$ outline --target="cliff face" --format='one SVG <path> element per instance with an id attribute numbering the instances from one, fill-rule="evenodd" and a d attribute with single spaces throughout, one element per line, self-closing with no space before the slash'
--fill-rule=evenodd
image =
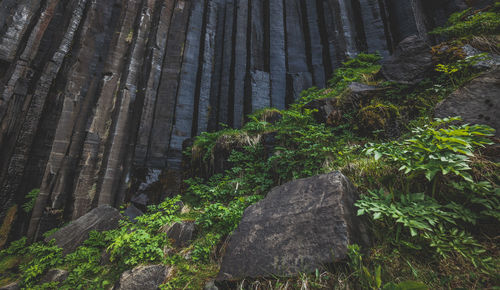
<path id="1" fill-rule="evenodd" d="M 183 141 L 204 131 L 218 129 L 221 122 L 235 127 L 242 126 L 245 114 L 264 107 L 273 106 L 281 109 L 298 97 L 302 90 L 312 86 L 323 87 L 340 62 L 362 51 L 375 52 L 388 55 L 399 41 L 414 33 L 426 39 L 429 29 L 444 22 L 450 13 L 466 5 L 459 0 L 107 0 L 0 0 L 0 211 L 2 220 L 9 207 L 25 202 L 25 194 L 35 187 L 41 189 L 31 216 L 19 213 L 17 232 L 32 236 L 63 219 L 73 219 L 81 216 L 97 205 L 109 204 L 117 206 L 137 192 L 175 193 L 178 187 Z"/>

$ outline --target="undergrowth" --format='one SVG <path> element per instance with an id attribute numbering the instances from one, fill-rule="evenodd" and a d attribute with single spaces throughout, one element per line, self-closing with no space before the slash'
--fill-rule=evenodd
<path id="1" fill-rule="evenodd" d="M 217 132 L 200 134 L 186 153 L 197 170 L 186 181 L 185 195 L 169 198 L 133 221 L 123 219 L 117 229 L 104 232 L 92 232 L 87 240 L 76 251 L 65 256 L 53 242 L 26 244 L 26 237 L 12 243 L 0 253 L 0 286 L 19 279 L 22 287 L 33 289 L 109 289 L 118 279 L 122 272 L 141 264 L 164 264 L 170 266 L 169 277 L 161 289 L 200 289 L 216 276 L 228 237 L 237 226 L 246 208 L 262 199 L 271 188 L 295 179 L 312 176 L 339 169 L 354 183 L 362 194 L 357 204 L 358 214 L 369 216 L 374 245 L 368 249 L 361 249 L 356 245 L 351 245 L 348 263 L 332 265 L 293 277 L 276 277 L 238 281 L 237 288 L 266 289 L 401 289 L 488 288 L 499 284 L 498 224 L 500 215 L 499 165 L 481 156 L 481 148 L 492 143 L 493 130 L 487 126 L 462 124 L 459 118 L 431 119 L 432 110 L 439 101 L 481 73 L 475 66 L 477 58 L 468 59 L 453 46 L 450 51 L 435 50 L 436 70 L 429 78 L 414 86 L 383 82 L 378 76 L 380 55 L 362 54 L 345 62 L 342 68 L 336 70 L 326 89 L 313 88 L 303 92 L 302 98 L 285 110 L 265 109 L 248 116 L 248 122 L 240 129 L 227 128 Z M 448 27 L 434 30 L 449 37 L 477 36 L 498 33 L 498 3 L 484 11 L 468 10 L 451 16 Z M 165 225 L 193 219 L 197 226 L 196 235 L 189 246 L 182 248 L 173 247 L 162 230 Z M 335 122 L 318 122 L 318 110 L 310 106 L 311 102 L 329 98 L 336 105 Z M 66 269 L 70 274 L 63 283 L 52 282 L 40 285 L 40 278 L 51 268 Z M 351 98 L 349 86 L 353 81 L 376 87 L 371 95 L 360 100 Z M 215 156 L 218 151 L 227 152 L 227 160 L 215 169 Z M 31 191 L 23 208 L 28 213 L 32 208 L 32 200 L 39 192 Z"/>

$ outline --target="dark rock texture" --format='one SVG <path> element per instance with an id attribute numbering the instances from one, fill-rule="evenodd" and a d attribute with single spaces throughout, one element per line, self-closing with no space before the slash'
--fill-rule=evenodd
<path id="1" fill-rule="evenodd" d="M 194 221 L 183 221 L 185 222 L 180 222 L 169 225 L 162 228 L 161 231 L 166 233 L 168 238 L 171 239 L 176 247 L 183 247 L 189 244 L 192 239 L 194 235 L 195 229 L 195 225 Z"/>
<path id="2" fill-rule="evenodd" d="M 53 282 L 61 282 L 65 281 L 68 276 L 69 276 L 69 272 L 65 270 L 57 269 L 51 269 L 42 277 L 39 283 L 41 284 Z"/>
<path id="3" fill-rule="evenodd" d="M 435 117 L 440 118 L 460 116 L 465 123 L 476 124 L 485 124 L 490 126 L 496 130 L 496 137 L 500 136 L 500 69 L 498 68 L 480 76 L 453 93 L 436 107 L 435 112 Z"/>
<path id="4" fill-rule="evenodd" d="M 336 67 L 348 57 L 363 51 L 378 52 L 387 56 L 401 40 L 413 34 L 428 40 L 427 32 L 459 7 L 465 5 L 463 0 L 285 0 L 64 0 L 1 0 L 0 5 L 0 219 L 4 218 L 9 207 L 25 203 L 25 195 L 35 187 L 41 189 L 32 214 L 20 214 L 15 224 L 12 239 L 27 232 L 32 237 L 65 221 L 78 218 L 97 206 L 106 204 L 117 206 L 127 200 L 140 189 L 154 202 L 180 189 L 179 174 L 183 141 L 205 131 L 219 129 L 221 123 L 236 127 L 243 125 L 247 113 L 265 106 L 284 108 L 299 96 L 302 90 L 313 85 L 323 88 Z M 150 175 L 141 172 L 153 172 L 154 182 L 145 182 Z"/>
<path id="5" fill-rule="evenodd" d="M 358 199 L 356 189 L 340 171 L 309 178 L 293 181 L 272 190 L 265 199 L 251 206 L 245 210 L 241 223 L 230 238 L 226 252 L 223 258 L 218 280 L 230 280 L 249 277 L 287 276 L 301 272 L 308 272 L 334 262 L 342 261 L 347 258 L 348 245 L 354 243 L 366 245 L 368 241 L 365 227 L 360 218 L 356 216 L 356 210 L 353 203 Z"/>
<path id="6" fill-rule="evenodd" d="M 88 238 L 89 232 L 94 231 L 105 231 L 114 229 L 118 227 L 118 222 L 122 217 L 118 210 L 110 206 L 105 205 L 95 208 L 88 213 L 59 230 L 53 234 L 46 238 L 46 242 L 50 241 L 55 238 L 55 244 L 63 249 L 63 254 L 71 253 Z"/>
<path id="7" fill-rule="evenodd" d="M 421 38 L 415 35 L 406 38 L 401 42 L 398 45 L 394 54 L 384 60 L 381 70 L 382 75 L 388 80 L 404 84 L 415 84 L 424 79 L 432 68 L 433 67 L 431 50 L 429 45 Z"/>
<path id="8" fill-rule="evenodd" d="M 165 282 L 169 269 L 163 265 L 145 265 L 141 266 L 138 266 L 131 270 L 126 271 L 121 275 L 118 286 L 117 286 L 112 289 L 121 290 L 157 290 L 161 284 Z"/>
<path id="9" fill-rule="evenodd" d="M 21 288 L 20 286 L 21 282 L 19 281 L 15 281 L 17 282 L 14 282 L 2 287 L 0 287 L 0 290 L 20 290 Z"/>

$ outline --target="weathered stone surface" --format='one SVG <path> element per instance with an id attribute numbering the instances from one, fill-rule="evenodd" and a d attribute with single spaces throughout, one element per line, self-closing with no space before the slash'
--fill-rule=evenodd
<path id="1" fill-rule="evenodd" d="M 192 6 L 190 19 L 186 39 L 184 46 L 184 55 L 180 77 L 175 113 L 174 124 L 169 147 L 167 163 L 170 168 L 177 169 L 181 169 L 182 151 L 182 143 L 187 139 L 192 137 L 193 119 L 193 114 L 195 106 L 195 94 L 197 87 L 197 79 L 199 67 L 200 50 L 203 19 L 205 4 L 200 0 L 190 1 Z"/>
<path id="2" fill-rule="evenodd" d="M 2 287 L 0 287 L 0 290 L 19 290 L 22 288 L 20 287 L 21 281 L 17 281 L 15 282 L 14 282 Z"/>
<path id="3" fill-rule="evenodd" d="M 294 181 L 273 189 L 265 199 L 251 206 L 245 210 L 242 220 L 230 239 L 217 280 L 230 280 L 248 277 L 265 277 L 275 275 L 279 276 L 311 271 L 331 263 L 345 260 L 347 256 L 347 246 L 353 243 L 364 244 L 368 243 L 365 227 L 360 219 L 356 214 L 354 203 L 358 197 L 356 190 L 346 177 L 339 172 L 331 173 Z"/>
<path id="4" fill-rule="evenodd" d="M 69 274 L 69 272 L 65 270 L 59 269 L 51 269 L 42 277 L 39 283 L 40 284 L 48 283 L 53 282 L 61 282 L 65 281 Z"/>
<path id="5" fill-rule="evenodd" d="M 124 214 L 127 217 L 132 221 L 135 221 L 136 218 L 143 215 L 144 213 L 139 209 L 132 204 L 125 209 Z"/>
<path id="6" fill-rule="evenodd" d="M 284 14 L 283 1 L 269 1 L 269 16 L 270 26 L 269 33 L 272 40 L 269 44 L 270 48 L 270 69 L 271 91 L 270 90 L 272 106 L 278 109 L 285 109 L 286 83 L 286 72 L 287 70 L 286 65 L 285 42 L 284 19 Z"/>
<path id="7" fill-rule="evenodd" d="M 247 59 L 248 55 L 247 46 L 248 22 L 249 12 L 249 0 L 235 0 L 235 8 L 236 16 L 235 20 L 234 53 L 234 68 L 233 87 L 232 110 L 233 112 L 231 125 L 238 128 L 243 125 L 244 113 L 245 91 L 245 83 L 247 72 Z"/>
<path id="8" fill-rule="evenodd" d="M 432 68 L 432 56 L 429 45 L 422 39 L 415 36 L 406 37 L 401 43 L 399 43 L 397 48 L 393 55 L 384 60 L 381 70 L 382 75 L 388 80 L 404 84 L 414 84 L 424 79 Z"/>
<path id="9" fill-rule="evenodd" d="M 143 266 L 138 266 L 131 270 L 129 270 L 123 273 L 120 278 L 119 283 L 114 289 L 121 290 L 157 290 L 161 284 L 165 281 L 168 274 L 169 268 L 164 265 L 145 265 Z"/>
<path id="10" fill-rule="evenodd" d="M 476 63 L 476 64 L 472 66 L 479 69 L 491 69 L 500 66 L 500 55 L 493 53 L 486 53 L 486 58 Z M 485 52 L 479 50 L 475 48 L 469 44 L 467 44 L 462 47 L 462 49 L 467 57 L 472 57 L 477 56 Z"/>
<path id="11" fill-rule="evenodd" d="M 498 68 L 490 72 L 486 72 L 463 87 L 453 93 L 439 104 L 437 106 L 435 110 L 435 117 L 441 118 L 448 117 L 461 116 L 465 123 L 476 124 L 486 124 L 496 129 L 496 136 L 500 136 L 500 70 Z"/>
<path id="12" fill-rule="evenodd" d="M 118 226 L 118 222 L 121 218 L 121 215 L 118 210 L 110 206 L 105 205 L 98 207 L 62 228 L 50 236 L 46 238 L 46 242 L 55 239 L 56 244 L 63 249 L 63 253 L 66 254 L 72 252 L 85 241 L 88 237 L 89 232 L 94 231 L 104 231 L 114 229 Z"/>
<path id="13" fill-rule="evenodd" d="M 176 247 L 183 247 L 189 244 L 192 238 L 195 231 L 195 223 L 191 221 L 185 221 L 181 222 L 175 223 L 171 225 L 166 225 L 160 230 L 168 235 L 166 236 L 173 241 Z"/>
<path id="14" fill-rule="evenodd" d="M 219 288 L 215 285 L 214 281 L 209 281 L 211 282 L 206 283 L 204 287 L 204 290 L 218 290 Z"/>
<path id="15" fill-rule="evenodd" d="M 270 82 L 269 73 L 261 71 L 255 71 L 250 73 L 251 98 L 251 107 L 253 112 L 260 109 L 267 108 L 271 106 L 270 90 Z"/>

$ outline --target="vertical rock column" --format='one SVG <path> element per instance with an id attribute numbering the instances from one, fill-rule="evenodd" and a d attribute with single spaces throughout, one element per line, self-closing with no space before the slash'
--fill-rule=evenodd
<path id="1" fill-rule="evenodd" d="M 202 0 L 194 0 L 190 2 L 192 6 L 190 18 L 186 39 L 184 50 L 185 50 L 182 66 L 177 97 L 174 122 L 168 154 L 168 159 L 167 164 L 170 169 L 180 169 L 182 157 L 182 144 L 184 140 L 191 137 L 192 133 L 193 119 L 195 104 L 195 98 L 198 82 L 197 83 L 200 63 L 200 48 L 205 5 Z"/>
<path id="2" fill-rule="evenodd" d="M 197 102 L 197 117 L 193 121 L 197 122 L 196 127 L 196 132 L 192 132 L 197 135 L 208 130 L 209 116 L 211 110 L 210 105 L 212 91 L 212 85 L 217 86 L 218 82 L 212 79 L 217 75 L 215 70 L 216 62 L 221 60 L 216 55 L 216 40 L 218 12 L 220 8 L 219 4 L 219 0 L 208 0 L 205 15 L 204 37 L 202 45 L 203 45 L 202 49 L 203 53 L 201 61 L 201 73 L 199 85 L 199 94 Z"/>
<path id="3" fill-rule="evenodd" d="M 21 1 L 17 0 L 13 1 L 9 0 L 0 1 L 0 46 L 0 59 L 9 62 L 13 61 L 15 57 L 21 41 L 31 22 L 31 21 L 40 7 L 40 0 L 27 0 Z M 2 33 L 2 27 L 6 27 L 5 31 Z"/>
<path id="4" fill-rule="evenodd" d="M 318 87 L 325 87 L 326 85 L 325 71 L 323 46 L 320 33 L 319 20 L 318 16 L 317 1 L 303 0 L 303 7 L 305 7 L 307 15 L 307 27 L 308 29 L 309 41 L 310 65 L 312 70 L 313 80 L 313 84 Z"/>
<path id="5" fill-rule="evenodd" d="M 136 166 L 146 166 L 148 151 L 150 144 L 152 127 L 155 116 L 155 108 L 157 104 L 158 92 L 167 43 L 168 34 L 174 6 L 175 0 L 170 0 L 166 1 L 161 1 L 160 14 L 158 20 L 158 25 L 155 36 L 154 42 L 152 46 L 151 66 L 147 80 L 142 111 L 135 148 L 134 162 Z"/>
<path id="6" fill-rule="evenodd" d="M 190 13 L 190 6 L 193 1 L 178 0 L 175 5 L 167 39 L 167 43 L 156 103 L 153 125 L 151 132 L 151 136 L 146 165 L 150 167 L 159 168 L 165 168 L 167 164 L 167 155 L 170 144 L 170 138 L 172 133 L 177 94 L 179 83 L 180 74 L 185 47 L 186 32 Z"/>
<path id="7" fill-rule="evenodd" d="M 234 72 L 233 89 L 232 108 L 232 126 L 238 128 L 242 126 L 244 114 L 245 80 L 247 73 L 247 50 L 248 46 L 247 40 L 248 32 L 249 0 L 236 0 L 236 26 L 234 50 Z"/>
<path id="8" fill-rule="evenodd" d="M 213 70 L 210 98 L 209 109 L 208 131 L 213 131 L 217 129 L 219 120 L 219 114 L 220 110 L 219 105 L 221 98 L 221 92 L 222 86 L 221 81 L 225 73 L 222 69 L 224 56 L 225 27 L 226 17 L 225 19 L 226 9 L 226 1 L 218 1 L 214 1 L 217 7 L 216 31 L 214 41 L 214 72 Z M 198 130 L 198 134 L 202 133 L 199 126 Z M 227 101 L 226 103 L 226 109 L 227 107 Z"/>
<path id="9" fill-rule="evenodd" d="M 229 125 L 229 117 L 230 113 L 229 102 L 230 95 L 232 94 L 231 89 L 234 85 L 233 79 L 234 69 L 234 52 L 233 47 L 235 28 L 235 1 L 237 0 L 227 0 L 225 7 L 224 34 L 223 45 L 223 50 L 221 70 L 220 96 L 218 102 L 218 118 L 217 122 Z"/>
<path id="10" fill-rule="evenodd" d="M 269 61 L 268 51 L 269 53 L 267 34 L 265 31 L 267 20 L 264 13 L 269 8 L 265 5 L 268 2 L 264 0 L 250 0 L 250 35 L 246 36 L 250 38 L 249 54 L 250 62 L 249 73 L 247 83 L 247 91 L 248 93 L 246 107 L 246 113 L 250 113 L 253 111 L 271 106 L 270 89 L 270 75 L 268 71 Z"/>
<path id="11" fill-rule="evenodd" d="M 286 29 L 287 59 L 287 95 L 291 102 L 298 99 L 302 91 L 312 86 L 312 75 L 307 64 L 306 47 L 306 42 L 304 30 L 303 15 L 301 14 L 306 12 L 301 9 L 301 0 L 290 0 L 284 2 L 285 4 L 286 21 L 285 25 Z"/>
<path id="12" fill-rule="evenodd" d="M 361 13 L 363 22 L 362 24 L 364 28 L 365 35 L 364 36 L 367 46 L 369 52 L 373 53 L 378 51 L 383 57 L 389 55 L 388 39 L 388 35 L 386 33 L 384 24 L 383 13 L 378 0 L 359 0 L 361 9 Z"/>
<path id="13" fill-rule="evenodd" d="M 120 181 L 124 182 L 123 173 L 123 164 L 126 154 L 127 146 L 131 131 L 130 127 L 135 124 L 130 124 L 138 89 L 138 79 L 143 63 L 148 33 L 151 25 L 152 14 L 155 5 L 154 0 L 146 0 L 142 7 L 135 40 L 128 65 L 125 72 L 126 76 L 124 86 L 119 93 L 122 96 L 116 104 L 116 109 L 119 106 L 114 127 L 111 132 L 110 145 L 104 176 L 100 188 L 98 205 L 114 205 L 116 202 L 116 194 Z M 75 207 L 73 218 L 79 217 L 81 215 L 86 213 L 91 208 L 88 208 L 80 212 Z M 128 2 L 133 5 L 133 0 Z"/>
<path id="14" fill-rule="evenodd" d="M 270 57 L 269 61 L 270 65 L 270 77 L 271 85 L 270 89 L 271 101 L 272 106 L 278 109 L 285 109 L 286 85 L 286 63 L 285 40 L 285 30 L 284 7 L 284 0 L 269 0 L 269 51 Z"/>

